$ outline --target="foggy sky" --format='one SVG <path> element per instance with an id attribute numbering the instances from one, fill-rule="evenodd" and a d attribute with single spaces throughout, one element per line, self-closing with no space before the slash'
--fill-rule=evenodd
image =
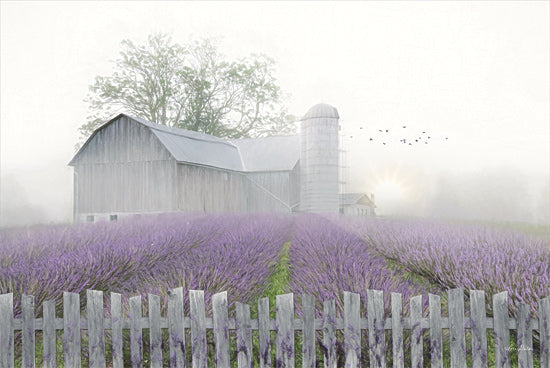
<path id="1" fill-rule="evenodd" d="M 301 116 L 316 103 L 325 102 L 338 108 L 349 165 L 347 191 L 375 192 L 378 213 L 460 218 L 550 223 L 550 139 L 549 2 L 438 2 L 102 2 L 1 2 L 0 99 L 0 224 L 71 221 L 72 211 L 72 169 L 66 165 L 73 156 L 79 128 L 89 114 L 84 99 L 96 75 L 110 75 L 123 38 L 142 43 L 151 32 L 171 33 L 175 42 L 185 43 L 198 37 L 218 37 L 221 51 L 230 58 L 239 58 L 254 53 L 265 53 L 277 61 L 276 75 L 283 90 L 289 94 L 287 105 L 291 114 Z M 439 138 L 449 136 L 449 141 L 408 148 L 399 144 L 405 123 L 410 131 L 429 131 Z M 378 182 L 391 179 L 405 188 L 400 198 L 376 194 Z M 368 141 L 379 129 L 389 129 L 386 146 Z"/>

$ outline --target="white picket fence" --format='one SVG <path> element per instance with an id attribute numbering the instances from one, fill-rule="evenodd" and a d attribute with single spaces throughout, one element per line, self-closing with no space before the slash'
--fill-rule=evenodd
<path id="1" fill-rule="evenodd" d="M 302 318 L 295 318 L 293 294 L 277 295 L 276 300 L 276 319 L 271 319 L 268 297 L 258 301 L 258 318 L 250 319 L 250 305 L 235 303 L 235 318 L 229 318 L 227 292 L 221 292 L 212 296 L 212 317 L 207 317 L 203 290 L 189 290 L 189 316 L 184 315 L 183 288 L 169 291 L 166 317 L 162 317 L 160 296 L 148 295 L 148 316 L 143 317 L 141 295 L 129 299 L 129 317 L 123 316 L 121 294 L 111 293 L 110 318 L 105 317 L 103 295 L 101 291 L 87 290 L 85 315 L 81 316 L 79 294 L 64 292 L 63 297 L 63 318 L 57 318 L 54 301 L 43 302 L 42 318 L 35 318 L 34 296 L 23 295 L 21 301 L 21 318 L 14 318 L 12 293 L 0 295 L 0 367 L 13 367 L 17 360 L 14 353 L 15 331 L 21 331 L 21 360 L 23 367 L 35 367 L 36 331 L 42 331 L 43 347 L 43 367 L 56 367 L 57 331 L 63 330 L 62 341 L 65 367 L 81 367 L 81 331 L 86 330 L 88 338 L 88 361 L 90 367 L 123 368 L 123 330 L 129 330 L 132 367 L 163 367 L 162 330 L 167 328 L 170 367 L 184 367 L 189 365 L 186 356 L 186 346 L 190 346 L 191 367 L 206 367 L 208 363 L 207 329 L 213 330 L 215 350 L 210 358 L 219 367 L 230 367 L 230 330 L 236 331 L 237 367 L 252 367 L 254 362 L 252 330 L 258 331 L 259 355 L 256 359 L 261 367 L 295 367 L 295 331 L 301 331 L 303 367 L 315 367 L 318 355 L 316 349 L 317 332 L 322 332 L 323 346 L 322 358 L 325 367 L 337 367 L 336 330 L 342 330 L 347 367 L 358 367 L 362 355 L 361 337 L 362 331 L 368 332 L 369 367 L 386 367 L 386 330 L 391 330 L 391 343 L 393 367 L 405 367 L 405 348 L 410 348 L 411 367 L 423 367 L 423 332 L 429 329 L 429 341 L 432 367 L 443 367 L 443 330 L 448 328 L 450 337 L 450 358 L 452 367 L 467 367 L 466 332 L 471 334 L 471 359 L 474 367 L 488 367 L 487 330 L 493 330 L 495 337 L 495 355 L 496 367 L 511 367 L 510 344 L 510 330 L 516 330 L 519 367 L 533 367 L 533 332 L 537 330 L 540 342 L 540 367 L 550 367 L 550 296 L 539 301 L 538 318 L 532 318 L 529 305 L 518 305 L 517 318 L 510 318 L 507 291 L 497 294 L 492 297 L 493 317 L 487 317 L 484 291 L 469 291 L 470 315 L 465 315 L 465 296 L 462 288 L 448 291 L 449 316 L 441 316 L 441 297 L 429 294 L 429 316 L 423 317 L 422 295 L 410 298 L 410 317 L 403 317 L 403 299 L 400 293 L 391 293 L 391 316 L 386 316 L 382 291 L 367 290 L 366 316 L 361 316 L 360 294 L 344 292 L 343 318 L 337 317 L 335 300 L 324 301 L 322 318 L 315 317 L 315 299 L 307 295 L 302 296 Z M 144 362 L 143 329 L 149 329 L 150 362 Z M 274 345 L 276 359 L 272 361 L 271 331 L 277 331 Z M 411 332 L 410 347 L 404 347 L 404 333 L 407 329 Z M 106 362 L 106 344 L 110 344 L 113 361 Z M 186 329 L 191 341 L 185 344 Z"/>

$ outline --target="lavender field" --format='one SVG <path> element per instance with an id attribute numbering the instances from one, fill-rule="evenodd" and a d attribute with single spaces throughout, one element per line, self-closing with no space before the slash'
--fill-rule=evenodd
<path id="1" fill-rule="evenodd" d="M 300 296 L 306 293 L 316 297 L 318 314 L 322 309 L 322 301 L 335 298 L 338 312 L 343 310 L 343 291 L 357 292 L 365 302 L 367 289 L 383 290 L 387 310 L 391 292 L 400 292 L 404 298 L 404 315 L 408 314 L 408 299 L 415 295 L 440 294 L 445 305 L 446 289 L 457 288 L 485 290 L 489 301 L 493 294 L 507 290 L 511 298 L 510 311 L 514 315 L 516 303 L 529 303 L 536 314 L 537 300 L 550 295 L 550 242 L 548 237 L 485 225 L 457 224 L 412 220 L 397 220 L 309 215 L 241 214 L 168 214 L 131 218 L 116 222 L 3 231 L 0 235 L 0 293 L 14 293 L 15 317 L 20 315 L 20 296 L 24 294 L 35 295 L 38 318 L 43 300 L 55 300 L 61 311 L 63 291 L 80 293 L 83 313 L 86 288 L 105 291 L 106 313 L 109 309 L 109 292 L 122 293 L 126 308 L 128 297 L 153 293 L 161 296 L 165 313 L 168 290 L 178 287 L 204 290 L 207 308 L 211 306 L 211 295 L 221 291 L 228 291 L 230 312 L 237 301 L 254 305 L 259 298 L 289 292 L 296 293 L 296 313 L 300 316 Z"/>

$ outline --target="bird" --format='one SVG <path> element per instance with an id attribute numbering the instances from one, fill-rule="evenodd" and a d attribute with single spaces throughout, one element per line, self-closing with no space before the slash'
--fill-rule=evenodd
<path id="1" fill-rule="evenodd" d="M 363 127 L 360 127 L 360 129 L 363 129 Z"/>
<path id="2" fill-rule="evenodd" d="M 386 145 L 385 141 L 384 143 L 383 141 L 383 145 Z"/>
<path id="3" fill-rule="evenodd" d="M 373 138 L 370 138 L 369 141 L 373 141 Z"/>
<path id="4" fill-rule="evenodd" d="M 406 128 L 406 126 L 403 126 L 403 128 Z"/>
<path id="5" fill-rule="evenodd" d="M 445 137 L 446 140 L 448 140 L 448 137 Z"/>
<path id="6" fill-rule="evenodd" d="M 383 130 L 379 129 L 379 132 L 383 132 Z"/>
<path id="7" fill-rule="evenodd" d="M 427 132 L 423 131 L 422 134 L 425 134 Z"/>
<path id="8" fill-rule="evenodd" d="M 408 145 L 412 145 L 410 142 Z"/>
<path id="9" fill-rule="evenodd" d="M 432 137 L 428 136 L 428 140 L 429 139 Z"/>
<path id="10" fill-rule="evenodd" d="M 353 138 L 353 136 L 350 136 L 350 138 Z"/>
<path id="11" fill-rule="evenodd" d="M 386 129 L 385 132 L 389 132 L 389 129 Z"/>

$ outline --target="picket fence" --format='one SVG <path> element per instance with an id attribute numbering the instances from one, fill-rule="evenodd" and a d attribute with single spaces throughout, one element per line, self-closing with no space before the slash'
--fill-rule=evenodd
<path id="1" fill-rule="evenodd" d="M 485 292 L 470 290 L 469 295 L 470 315 L 465 315 L 465 295 L 462 289 L 448 290 L 448 317 L 442 317 L 440 296 L 429 294 L 429 317 L 423 317 L 422 295 L 410 298 L 410 317 L 403 317 L 403 299 L 400 293 L 391 293 L 391 317 L 385 316 L 382 291 L 367 290 L 366 317 L 361 316 L 360 294 L 344 292 L 343 318 L 337 317 L 335 300 L 324 301 L 322 318 L 315 317 L 315 299 L 307 295 L 302 296 L 303 318 L 295 318 L 293 294 L 277 295 L 276 300 L 276 319 L 270 318 L 269 298 L 258 300 L 258 319 L 250 319 L 250 305 L 235 303 L 235 318 L 229 318 L 227 292 L 221 292 L 212 296 L 212 317 L 206 317 L 204 291 L 189 290 L 189 317 L 184 316 L 183 288 L 170 290 L 168 297 L 167 316 L 162 318 L 160 296 L 148 295 L 148 316 L 143 318 L 141 295 L 129 299 L 129 317 L 122 316 L 121 294 L 111 293 L 110 319 L 105 317 L 102 291 L 88 290 L 86 296 L 86 315 L 81 317 L 79 294 L 64 292 L 63 297 L 63 318 L 57 318 L 54 301 L 44 301 L 42 318 L 35 318 L 34 296 L 23 295 L 21 301 L 21 318 L 13 318 L 13 294 L 0 294 L 0 367 L 14 367 L 14 331 L 21 331 L 21 359 L 23 367 L 35 367 L 35 331 L 43 331 L 43 367 L 56 367 L 57 330 L 63 330 L 62 342 L 65 367 L 81 367 L 81 330 L 87 330 L 89 367 L 123 367 L 123 330 L 130 330 L 130 353 L 133 367 L 162 367 L 162 329 L 168 329 L 170 367 L 186 367 L 186 345 L 191 345 L 192 367 L 207 367 L 207 329 L 213 329 L 216 367 L 230 367 L 230 330 L 237 331 L 237 367 L 253 367 L 252 329 L 258 331 L 260 367 L 293 367 L 295 363 L 295 331 L 301 331 L 303 367 L 316 367 L 316 332 L 322 331 L 324 367 L 337 367 L 336 330 L 343 330 L 346 366 L 357 367 L 361 358 L 361 331 L 368 331 L 369 367 L 386 367 L 385 353 L 386 345 L 385 330 L 391 330 L 391 341 L 394 367 L 403 367 L 409 364 L 404 362 L 404 331 L 410 329 L 410 367 L 423 367 L 423 331 L 428 330 L 432 367 L 443 367 L 443 329 L 448 329 L 450 337 L 450 358 L 452 367 L 466 367 L 466 331 L 470 332 L 473 367 L 488 367 L 486 329 L 492 329 L 495 336 L 495 367 L 511 367 L 510 346 L 510 330 L 516 330 L 519 367 L 533 367 L 533 331 L 539 331 L 541 367 L 550 367 L 550 296 L 539 301 L 538 318 L 532 318 L 529 305 L 519 304 L 516 318 L 509 317 L 508 292 L 497 293 L 492 299 L 493 318 L 486 315 Z M 148 329 L 150 338 L 150 364 L 143 361 L 143 329 Z M 110 330 L 112 354 L 112 361 L 106 362 L 106 330 Z M 275 331 L 276 360 L 271 359 L 271 331 Z M 186 330 L 190 330 L 190 342 L 185 342 Z"/>

